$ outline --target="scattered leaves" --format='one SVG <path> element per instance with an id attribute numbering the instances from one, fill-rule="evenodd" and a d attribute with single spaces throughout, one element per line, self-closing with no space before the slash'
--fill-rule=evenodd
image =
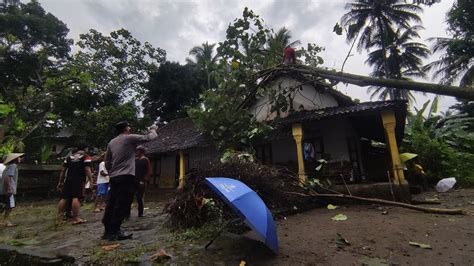
<path id="1" fill-rule="evenodd" d="M 425 249 L 432 249 L 430 245 L 428 244 L 421 243 L 415 242 L 410 241 L 409 243 L 410 245 L 419 247 Z"/>
<path id="2" fill-rule="evenodd" d="M 160 249 L 160 250 L 149 257 L 149 260 L 153 262 L 160 262 L 171 258 L 171 254 L 170 256 L 164 249 Z"/>
<path id="3" fill-rule="evenodd" d="M 111 251 L 119 247 L 122 244 L 112 244 L 110 245 L 105 245 L 101 247 L 104 251 Z"/>
<path id="4" fill-rule="evenodd" d="M 337 214 L 337 215 L 331 218 L 334 221 L 344 221 L 348 219 L 348 217 L 346 215 L 342 214 Z"/>
<path id="5" fill-rule="evenodd" d="M 339 207 L 331 204 L 328 204 L 327 207 L 327 209 L 332 210 L 336 209 Z"/>

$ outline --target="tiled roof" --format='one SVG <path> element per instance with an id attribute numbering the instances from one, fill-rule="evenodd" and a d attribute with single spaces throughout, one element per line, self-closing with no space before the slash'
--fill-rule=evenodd
<path id="1" fill-rule="evenodd" d="M 312 120 L 319 120 L 332 117 L 346 116 L 357 115 L 361 115 L 369 113 L 376 111 L 380 111 L 384 109 L 390 108 L 398 110 L 406 110 L 407 105 L 406 101 L 396 100 L 394 101 L 386 101 L 366 102 L 353 105 L 349 106 L 335 107 L 330 107 L 321 109 L 306 111 L 301 111 L 293 113 L 288 116 L 284 118 L 278 118 L 274 120 L 274 123 L 279 124 L 288 124 Z"/>
<path id="2" fill-rule="evenodd" d="M 198 131 L 190 118 L 183 118 L 174 120 L 164 126 L 159 128 L 157 132 L 158 136 L 157 138 L 143 145 L 146 147 L 147 153 L 162 153 L 188 149 L 194 147 L 204 147 L 211 146 L 211 142 L 208 138 Z"/>

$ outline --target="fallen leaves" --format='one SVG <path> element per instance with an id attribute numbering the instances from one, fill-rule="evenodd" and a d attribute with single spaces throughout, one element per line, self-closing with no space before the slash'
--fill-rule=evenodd
<path id="1" fill-rule="evenodd" d="M 122 244 L 112 244 L 110 245 L 105 245 L 101 247 L 104 251 L 111 251 L 119 247 Z"/>
<path id="2" fill-rule="evenodd" d="M 336 209 L 339 207 L 331 204 L 328 204 L 327 207 L 327 209 L 332 210 Z"/>
<path id="3" fill-rule="evenodd" d="M 160 250 L 149 257 L 149 260 L 153 262 L 161 262 L 163 261 L 171 258 L 171 254 L 170 256 L 164 249 L 160 249 Z"/>
<path id="4" fill-rule="evenodd" d="M 337 215 L 331 218 L 334 221 L 344 221 L 348 219 L 348 217 L 346 215 L 342 214 L 337 214 Z"/>
<path id="5" fill-rule="evenodd" d="M 428 244 L 421 243 L 415 242 L 410 241 L 409 243 L 410 245 L 419 247 L 425 249 L 432 249 L 430 245 Z"/>

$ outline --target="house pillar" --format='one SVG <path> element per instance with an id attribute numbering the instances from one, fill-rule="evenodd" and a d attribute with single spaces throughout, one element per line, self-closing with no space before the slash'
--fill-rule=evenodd
<path id="1" fill-rule="evenodd" d="M 184 151 L 180 150 L 179 153 L 179 184 L 178 188 L 180 188 L 184 187 L 185 183 L 185 160 Z"/>
<path id="2" fill-rule="evenodd" d="M 298 166 L 298 173 L 299 179 L 304 185 L 307 181 L 307 178 L 305 173 L 304 160 L 303 155 L 302 138 L 303 136 L 302 127 L 301 123 L 296 123 L 292 125 L 292 132 L 294 139 L 296 143 L 297 152 Z"/>
<path id="3" fill-rule="evenodd" d="M 396 184 L 400 185 L 406 183 L 403 171 L 403 168 L 401 164 L 399 154 L 395 131 L 396 123 L 396 119 L 393 110 L 385 110 L 381 112 L 382 120 L 385 132 L 386 144 L 390 154 L 391 160 L 392 171 L 391 172 Z"/>

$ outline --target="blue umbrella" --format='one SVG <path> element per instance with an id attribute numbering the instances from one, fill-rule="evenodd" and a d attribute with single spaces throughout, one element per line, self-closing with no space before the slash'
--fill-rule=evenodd
<path id="1" fill-rule="evenodd" d="M 271 213 L 261 198 L 255 192 L 242 182 L 234 179 L 222 177 L 216 177 L 214 178 L 206 178 L 206 182 L 212 190 L 213 190 L 242 218 L 249 227 L 253 229 L 267 246 L 276 254 L 278 253 L 278 241 L 275 224 Z"/>

